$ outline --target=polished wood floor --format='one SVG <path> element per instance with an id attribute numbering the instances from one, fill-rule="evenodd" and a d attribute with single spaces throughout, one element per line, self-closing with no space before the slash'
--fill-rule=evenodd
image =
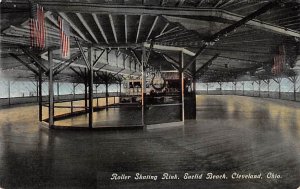
<path id="1" fill-rule="evenodd" d="M 300 103 L 276 100 L 233 96 L 197 96 L 197 120 L 186 121 L 184 126 L 180 126 L 158 129 L 110 131 L 80 131 L 48 130 L 38 127 L 36 106 L 28 106 L 0 109 L 0 188 L 113 188 L 193 188 L 266 189 L 270 188 L 291 189 L 300 187 Z M 158 175 L 158 180 L 121 180 L 115 181 L 110 179 L 113 173 L 130 175 L 134 176 L 136 173 Z M 196 174 L 226 174 L 227 179 L 210 179 L 187 180 L 182 179 L 185 173 Z M 262 174 L 261 179 L 250 179 L 246 180 L 232 179 L 231 176 L 234 172 L 242 174 Z M 160 180 L 162 173 L 177 174 L 180 179 L 170 180 Z M 273 173 L 281 178 L 267 178 L 267 173 Z"/>

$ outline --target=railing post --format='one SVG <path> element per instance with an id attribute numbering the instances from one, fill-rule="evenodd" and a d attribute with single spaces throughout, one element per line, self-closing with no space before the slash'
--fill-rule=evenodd
<path id="1" fill-rule="evenodd" d="M 71 100 L 71 114 L 73 114 L 73 100 Z"/>

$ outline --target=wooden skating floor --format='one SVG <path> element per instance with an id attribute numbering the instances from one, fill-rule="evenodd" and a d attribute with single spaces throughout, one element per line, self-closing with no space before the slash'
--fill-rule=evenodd
<path id="1" fill-rule="evenodd" d="M 261 189 L 272 188 L 298 188 L 300 184 L 300 103 L 287 101 L 235 96 L 197 96 L 197 120 L 186 121 L 184 126 L 155 129 L 111 131 L 82 131 L 48 130 L 38 127 L 38 107 L 33 105 L 0 109 L 0 188 L 142 188 L 228 188 L 232 189 L 249 188 Z M 158 175 L 158 181 L 146 180 L 113 181 L 109 179 L 113 173 L 132 175 L 136 173 Z M 221 180 L 183 180 L 184 173 L 204 173 L 225 174 L 229 179 Z M 245 174 L 262 174 L 262 179 L 244 180 L 232 179 L 231 175 L 235 172 Z M 177 174 L 180 179 L 172 180 L 160 180 L 162 173 Z M 279 179 L 266 178 L 269 172 L 280 175 Z M 126 119 L 119 112 L 114 114 Z"/>

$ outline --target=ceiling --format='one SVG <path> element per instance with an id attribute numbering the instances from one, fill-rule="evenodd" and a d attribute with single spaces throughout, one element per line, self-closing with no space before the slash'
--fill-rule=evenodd
<path id="1" fill-rule="evenodd" d="M 237 79 L 260 79 L 276 77 L 270 72 L 274 57 L 278 52 L 279 46 L 285 46 L 287 58 L 285 70 L 279 77 L 292 76 L 298 74 L 293 68 L 300 53 L 299 47 L 300 35 L 300 1 L 282 1 L 275 6 L 245 23 L 216 38 L 208 43 L 206 39 L 238 22 L 252 13 L 268 5 L 272 1 L 224 0 L 98 0 L 85 0 L 81 1 L 71 0 L 54 1 L 46 0 L 36 1 L 46 9 L 45 17 L 47 30 L 47 41 L 46 46 L 54 49 L 54 57 L 56 66 L 65 67 L 54 79 L 73 82 L 83 82 L 85 63 L 75 38 L 79 40 L 80 45 L 87 56 L 87 47 L 92 46 L 94 60 L 99 60 L 94 70 L 100 78 L 96 82 L 103 82 L 104 76 L 109 76 L 111 83 L 130 77 L 140 77 L 141 71 L 142 49 L 146 47 L 147 53 L 151 51 L 148 63 L 158 69 L 173 70 L 179 67 L 181 52 L 185 64 L 193 62 L 185 71 L 186 77 L 194 77 L 201 81 L 229 81 Z M 36 79 L 36 73 L 29 68 L 37 70 L 35 59 L 41 57 L 40 61 L 47 69 L 47 50 L 37 50 L 29 47 L 29 31 L 28 20 L 30 16 L 30 6 L 27 1 L 19 0 L 2 0 L 1 5 L 1 75 L 8 77 L 24 79 Z M 60 58 L 59 43 L 58 16 L 68 21 L 71 27 L 71 60 L 64 60 Z M 193 56 L 205 45 L 206 45 L 199 55 Z"/>

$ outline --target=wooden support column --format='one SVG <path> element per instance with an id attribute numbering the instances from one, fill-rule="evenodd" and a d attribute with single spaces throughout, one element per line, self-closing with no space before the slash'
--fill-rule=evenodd
<path id="1" fill-rule="evenodd" d="M 53 52 L 50 48 L 48 51 L 49 73 L 49 127 L 52 128 L 53 128 L 54 124 L 54 98 L 53 81 Z"/>
<path id="2" fill-rule="evenodd" d="M 121 89 L 122 85 L 121 81 L 119 84 L 119 95 L 120 97 L 122 93 Z"/>
<path id="3" fill-rule="evenodd" d="M 297 101 L 296 88 L 296 84 L 298 77 L 296 76 L 294 76 L 293 86 L 294 88 L 294 101 Z"/>
<path id="4" fill-rule="evenodd" d="M 237 82 L 235 82 L 237 81 L 233 82 L 235 90 L 235 95 L 237 95 L 237 86 L 236 88 Z"/>
<path id="5" fill-rule="evenodd" d="M 59 89 L 59 82 L 57 80 L 57 100 L 59 100 L 59 92 L 60 94 Z"/>
<path id="6" fill-rule="evenodd" d="M 282 78 L 280 78 L 274 79 L 276 78 L 272 79 L 277 83 L 278 83 L 279 90 L 278 93 L 278 98 L 281 99 L 281 82 Z"/>
<path id="7" fill-rule="evenodd" d="M 193 119 L 196 119 L 197 117 L 197 107 L 196 109 L 197 104 L 197 100 L 196 85 L 196 80 L 197 82 L 196 78 L 193 78 L 193 95 L 192 93 L 193 97 L 193 104 L 194 102 L 193 107 L 194 109 L 193 114 Z M 196 63 L 195 66 L 196 68 Z"/>
<path id="8" fill-rule="evenodd" d="M 206 83 L 207 87 L 207 96 L 208 94 L 208 89 L 209 83 Z"/>
<path id="9" fill-rule="evenodd" d="M 39 96 L 38 98 L 39 90 L 39 81 L 37 76 L 36 81 L 36 85 L 35 83 L 36 87 L 36 101 L 39 102 Z"/>
<path id="10" fill-rule="evenodd" d="M 39 121 L 42 121 L 42 81 L 43 83 L 42 78 L 42 70 L 40 66 L 39 67 L 38 82 L 38 90 L 39 88 L 38 92 L 39 106 Z"/>
<path id="11" fill-rule="evenodd" d="M 259 89 L 259 97 L 261 97 L 261 80 L 258 81 Z"/>
<path id="12" fill-rule="evenodd" d="M 270 79 L 267 79 L 267 85 L 268 95 L 268 99 L 270 96 L 270 92 L 269 94 L 270 90 L 269 92 L 270 83 Z"/>
<path id="13" fill-rule="evenodd" d="M 218 82 L 220 87 L 220 92 L 222 95 L 222 82 Z"/>
<path id="14" fill-rule="evenodd" d="M 93 127 L 93 70 L 92 53 L 92 49 L 90 46 L 88 49 L 88 61 L 90 65 L 89 72 L 89 102 L 89 128 L 92 129 Z"/>
<path id="15" fill-rule="evenodd" d="M 8 105 L 11 105 L 11 83 L 9 79 L 8 80 L 8 86 L 7 84 L 8 88 Z"/>
<path id="16" fill-rule="evenodd" d="M 242 81 L 243 91 L 243 97 L 245 95 L 244 92 L 244 87 L 245 83 L 243 82 Z"/>
<path id="17" fill-rule="evenodd" d="M 297 100 L 296 91 L 296 84 L 298 77 L 297 76 L 293 76 L 289 78 L 288 78 L 293 84 L 293 100 L 296 101 Z"/>
<path id="18" fill-rule="evenodd" d="M 279 99 L 281 99 L 281 78 L 278 78 L 279 92 Z"/>
<path id="19" fill-rule="evenodd" d="M 73 99 L 75 99 L 76 95 L 76 85 L 77 84 L 73 83 Z"/>
<path id="20" fill-rule="evenodd" d="M 71 100 L 71 114 L 73 114 L 73 100 Z"/>
<path id="21" fill-rule="evenodd" d="M 279 88 L 279 99 L 281 99 L 281 79 L 278 80 Z"/>
<path id="22" fill-rule="evenodd" d="M 85 100 L 85 111 L 87 114 L 88 101 L 87 103 L 88 99 L 88 83 L 87 79 L 88 81 L 87 76 L 88 71 L 85 67 L 84 71 L 85 73 L 84 86 L 85 84 L 84 88 L 85 86 L 85 92 L 84 90 L 85 94 L 84 98 Z"/>
<path id="23" fill-rule="evenodd" d="M 196 82 L 197 80 L 195 74 L 193 74 L 193 76 L 189 79 L 191 79 L 190 83 L 191 91 L 188 91 L 187 96 L 185 96 L 185 119 L 196 119 Z M 192 73 L 195 73 L 196 71 L 196 64 L 193 64 L 191 69 Z"/>
<path id="24" fill-rule="evenodd" d="M 99 101 L 98 103 L 99 99 L 98 96 L 99 98 L 98 93 L 98 88 L 100 84 L 97 84 L 96 87 L 96 97 L 97 107 L 99 107 Z"/>
<path id="25" fill-rule="evenodd" d="M 252 89 L 253 93 L 252 91 L 252 96 L 254 96 L 254 80 L 252 83 L 252 87 L 253 91 Z"/>
<path id="26" fill-rule="evenodd" d="M 105 108 L 106 106 L 106 111 L 108 111 L 108 94 L 109 96 L 108 89 L 108 82 L 106 79 L 105 83 L 105 87 L 106 91 L 105 94 L 106 101 L 106 105 Z M 108 78 L 107 77 L 107 79 L 108 79 Z"/>
<path id="27" fill-rule="evenodd" d="M 180 78 L 181 87 L 180 91 L 181 99 L 181 121 L 183 121 L 184 123 L 185 118 L 184 103 L 185 105 L 184 98 L 185 87 L 184 78 L 184 69 L 183 71 L 184 63 L 184 54 L 181 50 L 180 55 L 180 64 L 181 62 L 180 68 L 181 68 L 179 72 L 180 76 L 179 78 Z"/>
<path id="28" fill-rule="evenodd" d="M 142 55 L 141 59 L 142 67 L 142 73 L 141 80 L 142 88 L 141 92 L 142 102 L 142 125 L 146 126 L 145 121 L 145 109 L 146 103 L 145 105 L 146 89 L 146 84 L 145 86 L 146 79 L 145 68 L 146 64 L 145 66 L 146 60 L 146 50 L 143 44 L 142 51 Z"/>

